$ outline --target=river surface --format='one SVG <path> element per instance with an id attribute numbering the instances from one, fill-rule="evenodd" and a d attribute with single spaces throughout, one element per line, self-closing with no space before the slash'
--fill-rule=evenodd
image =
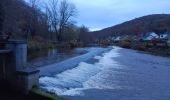
<path id="1" fill-rule="evenodd" d="M 103 48 L 96 48 L 88 49 L 89 53 L 64 61 L 59 64 L 55 64 L 40 68 L 42 76 L 44 76 L 39 79 L 41 88 L 46 90 L 57 94 L 69 100 L 170 100 L 170 59 L 165 57 L 154 56 L 133 50 L 125 49 L 117 47 L 107 48 L 109 49 Z M 56 71 L 59 69 L 61 71 Z"/>

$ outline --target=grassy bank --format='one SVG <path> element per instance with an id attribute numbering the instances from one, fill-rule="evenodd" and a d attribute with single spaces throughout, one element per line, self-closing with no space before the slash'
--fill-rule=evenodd
<path id="1" fill-rule="evenodd" d="M 159 56 L 170 57 L 170 47 L 166 47 L 152 46 L 148 46 L 150 47 L 143 45 L 145 44 L 137 43 L 133 43 L 125 41 L 118 43 L 114 43 L 113 45 L 119 46 L 125 48 L 132 49 L 144 52 L 150 54 Z"/>
<path id="2" fill-rule="evenodd" d="M 1 80 L 0 83 L 0 94 L 1 94 L 0 96 L 0 100 L 64 100 L 64 99 L 57 96 L 56 95 L 45 92 L 42 91 L 36 88 L 32 89 L 33 90 L 29 92 L 29 94 L 25 95 L 27 94 L 24 94 L 18 90 L 13 88 L 13 87 L 10 86 L 10 84 L 7 84 L 9 83 L 3 80 Z"/>
<path id="3" fill-rule="evenodd" d="M 145 50 L 145 52 L 151 54 L 159 56 L 170 57 L 170 48 L 165 49 L 159 48 L 147 48 L 149 49 Z"/>
<path id="4" fill-rule="evenodd" d="M 45 92 L 42 91 L 36 88 L 32 89 L 29 93 L 30 94 L 25 95 L 27 94 L 24 94 L 15 88 L 11 86 L 9 85 L 11 84 L 7 84 L 9 83 L 3 80 L 0 80 L 0 100 L 63 100 L 63 98 L 61 98 L 55 95 Z"/>
<path id="5" fill-rule="evenodd" d="M 43 91 L 42 90 L 37 88 L 33 88 L 30 93 L 29 95 L 39 98 L 36 100 L 64 100 L 64 99 L 52 93 L 47 92 Z"/>

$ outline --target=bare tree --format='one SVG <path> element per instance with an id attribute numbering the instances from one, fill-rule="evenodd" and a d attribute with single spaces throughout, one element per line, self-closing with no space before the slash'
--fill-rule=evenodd
<path id="1" fill-rule="evenodd" d="M 36 28 L 35 30 L 36 26 L 37 22 L 38 24 L 37 20 L 38 22 L 37 18 L 39 17 L 37 9 L 38 9 L 37 4 L 39 0 L 29 0 L 30 5 L 31 9 L 30 14 L 30 18 L 27 20 L 29 20 L 28 25 L 29 23 L 28 27 L 29 25 L 29 30 L 30 30 L 27 34 L 27 40 L 28 40 L 33 36 L 36 34 Z"/>
<path id="2" fill-rule="evenodd" d="M 58 40 L 62 40 L 62 37 L 61 36 L 63 33 L 68 24 L 71 22 L 70 19 L 71 21 L 71 17 L 75 17 L 77 13 L 77 11 L 75 5 L 71 3 L 66 0 L 62 0 L 64 1 L 61 1 L 59 11 L 59 16 L 60 14 L 59 19 L 59 33 Z"/>
<path id="3" fill-rule="evenodd" d="M 58 0 L 51 0 L 46 6 L 46 13 L 48 18 L 49 30 L 53 33 L 54 32 L 56 36 L 56 40 L 57 40 L 58 32 L 59 21 L 58 14 Z M 51 39 L 53 37 L 51 33 Z"/>
<path id="4" fill-rule="evenodd" d="M 38 4 L 39 0 L 29 0 L 30 5 L 32 8 L 36 8 L 37 6 L 37 2 Z"/>
<path id="5" fill-rule="evenodd" d="M 89 33 L 89 31 L 88 27 L 87 27 L 83 25 L 80 27 L 80 29 L 79 38 L 81 42 L 85 43 L 83 44 L 88 44 L 94 42 L 95 41 L 93 35 Z"/>
<path id="6" fill-rule="evenodd" d="M 36 7 L 38 6 L 36 6 L 39 0 L 36 0 L 36 2 L 33 0 L 33 3 L 29 4 L 24 1 L 26 0 L 1 0 L 0 5 L 1 3 L 3 10 L 4 8 L 5 15 L 3 14 L 1 15 L 4 15 L 3 21 L 3 32 L 7 34 L 11 34 L 11 38 L 20 39 L 27 39 L 31 37 L 38 36 L 44 36 L 45 38 L 45 33 L 49 32 L 48 31 L 47 23 L 46 14 L 44 14 L 41 10 Z M 33 5 L 35 6 L 30 6 Z M 1 20 L 0 22 L 1 24 Z"/>
<path id="7" fill-rule="evenodd" d="M 75 5 L 71 3 L 66 0 L 64 0 L 60 2 L 57 0 L 51 0 L 47 6 L 46 4 L 46 12 L 48 17 L 48 21 L 50 29 L 50 31 L 54 32 L 56 35 L 56 40 L 61 41 L 62 41 L 62 36 L 64 31 L 68 24 L 70 24 L 72 22 L 71 18 L 75 16 L 76 16 L 76 9 Z"/>

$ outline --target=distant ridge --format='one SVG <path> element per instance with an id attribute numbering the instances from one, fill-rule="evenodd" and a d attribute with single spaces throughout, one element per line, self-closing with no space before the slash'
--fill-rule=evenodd
<path id="1" fill-rule="evenodd" d="M 106 28 L 102 30 L 91 32 L 90 32 L 94 37 L 99 38 L 105 38 L 110 36 L 119 35 L 135 35 L 148 32 L 152 32 L 161 33 L 165 31 L 170 31 L 170 14 L 152 14 L 154 15 L 149 15 L 141 17 L 125 22 L 121 24 L 116 25 L 111 27 Z"/>

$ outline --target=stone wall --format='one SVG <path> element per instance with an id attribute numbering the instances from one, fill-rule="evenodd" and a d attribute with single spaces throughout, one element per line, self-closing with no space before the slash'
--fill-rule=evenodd
<path id="1" fill-rule="evenodd" d="M 31 90 L 33 86 L 39 86 L 39 70 L 32 68 L 29 66 L 27 66 L 27 43 L 24 41 L 8 41 L 6 44 L 6 48 L 3 48 L 3 50 L 0 50 L 0 79 L 4 79 L 8 81 L 13 86 L 17 88 L 15 89 L 19 89 L 25 93 L 28 93 L 30 89 Z M 4 52 L 7 51 L 9 52 Z"/>
<path id="2" fill-rule="evenodd" d="M 37 87 L 39 86 L 39 71 L 33 68 L 28 68 L 26 69 L 17 71 L 17 82 L 18 86 L 24 93 L 28 93 L 30 89 L 31 90 L 34 86 Z"/>

